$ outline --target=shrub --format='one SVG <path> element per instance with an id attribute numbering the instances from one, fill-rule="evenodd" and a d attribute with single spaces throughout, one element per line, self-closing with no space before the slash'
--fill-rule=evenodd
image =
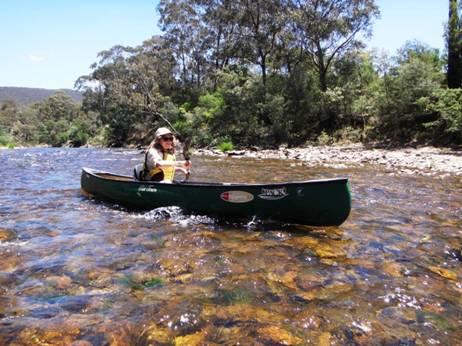
<path id="1" fill-rule="evenodd" d="M 425 123 L 424 126 L 430 133 L 428 135 L 438 142 L 451 142 L 462 143 L 462 89 L 458 89 L 443 89 L 435 92 L 431 97 L 423 98 L 419 100 L 421 104 L 429 114 L 433 113 L 437 115 L 437 119 L 433 121 Z"/>
<path id="2" fill-rule="evenodd" d="M 234 147 L 231 141 L 223 141 L 217 146 L 220 151 L 225 152 L 230 151 L 234 149 Z"/>
<path id="3" fill-rule="evenodd" d="M 0 128 L 0 146 L 9 146 L 11 143 L 12 145 L 13 140 L 11 136 Z"/>
<path id="4" fill-rule="evenodd" d="M 67 133 L 68 137 L 68 140 L 72 146 L 77 147 L 81 146 L 86 144 L 88 139 L 88 134 L 85 130 L 84 126 L 82 124 L 78 123 L 74 123 L 70 128 Z"/>
<path id="5" fill-rule="evenodd" d="M 323 130 L 319 136 L 317 138 L 317 143 L 320 145 L 326 145 L 330 144 L 332 139 L 331 138 L 327 133 Z"/>

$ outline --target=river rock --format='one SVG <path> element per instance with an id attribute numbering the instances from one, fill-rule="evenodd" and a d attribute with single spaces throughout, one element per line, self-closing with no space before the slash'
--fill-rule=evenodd
<path id="1" fill-rule="evenodd" d="M 7 229 L 4 229 L 0 228 L 0 243 L 3 242 L 7 242 L 16 239 L 17 237 L 15 232 Z"/>
<path id="2" fill-rule="evenodd" d="M 462 175 L 462 156 L 458 150 L 439 149 L 431 147 L 417 148 L 387 149 L 369 149 L 360 144 L 345 146 L 311 146 L 295 148 L 291 148 L 281 147 L 277 150 L 264 150 L 252 148 L 248 150 L 234 150 L 241 156 L 251 157 L 265 159 L 292 159 L 301 160 L 306 166 L 322 165 L 329 166 L 341 164 L 346 165 L 355 165 L 362 166 L 368 164 L 378 165 L 386 167 L 393 170 L 398 169 L 404 170 L 401 174 L 433 175 L 436 173 L 442 173 L 446 172 L 457 175 Z M 200 150 L 196 153 L 200 155 L 222 156 L 225 154 L 220 151 L 216 150 Z"/>
<path id="3" fill-rule="evenodd" d="M 435 273 L 439 275 L 444 278 L 455 281 L 456 279 L 457 281 L 457 274 L 454 272 L 450 270 L 443 268 L 435 266 L 430 266 L 429 269 L 430 270 Z"/>
<path id="4" fill-rule="evenodd" d="M 266 344 L 267 343 L 273 344 L 292 345 L 297 345 L 301 344 L 303 340 L 287 331 L 287 330 L 281 328 L 277 326 L 270 326 L 268 327 L 260 328 L 257 332 L 260 338 L 264 340 Z"/>
<path id="5" fill-rule="evenodd" d="M 193 334 L 191 334 L 183 336 L 176 337 L 174 341 L 175 346 L 196 346 L 202 344 L 202 342 L 205 336 L 205 332 L 200 331 Z"/>
<path id="6" fill-rule="evenodd" d="M 268 311 L 262 308 L 243 304 L 236 304 L 238 305 L 222 306 L 206 306 L 204 309 L 202 314 L 205 320 L 207 320 L 213 317 L 226 323 L 229 322 L 253 322 L 273 324 L 282 322 L 285 318 L 277 314 Z"/>
<path id="7" fill-rule="evenodd" d="M 146 328 L 146 338 L 149 343 L 155 342 L 153 343 L 159 343 L 166 344 L 171 340 L 170 329 L 168 328 L 158 326 L 154 324 Z"/>
<path id="8" fill-rule="evenodd" d="M 404 268 L 400 265 L 398 263 L 392 262 L 385 262 L 383 265 L 383 271 L 389 275 L 396 278 L 398 277 L 402 277 L 402 273 L 404 272 Z"/>
<path id="9" fill-rule="evenodd" d="M 233 151 L 228 151 L 227 154 L 229 156 L 241 156 L 247 153 L 246 152 L 245 150 L 231 150 Z"/>
<path id="10" fill-rule="evenodd" d="M 60 289 L 66 289 L 70 287 L 72 283 L 72 279 L 69 277 L 65 275 L 61 275 L 63 276 L 51 276 L 46 279 L 50 284 L 52 286 L 55 288 Z"/>

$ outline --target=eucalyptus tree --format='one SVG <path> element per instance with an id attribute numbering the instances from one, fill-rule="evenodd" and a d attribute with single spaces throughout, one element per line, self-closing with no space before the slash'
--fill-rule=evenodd
<path id="1" fill-rule="evenodd" d="M 239 3 L 242 11 L 241 18 L 241 24 L 244 29 L 242 37 L 244 48 L 242 55 L 243 58 L 260 67 L 261 71 L 263 85 L 266 85 L 268 63 L 275 51 L 278 36 L 281 32 L 284 24 L 283 19 L 284 8 L 283 7 L 283 1 L 279 0 L 242 0 L 237 2 Z"/>
<path id="2" fill-rule="evenodd" d="M 138 47 L 130 47 L 116 46 L 98 54 L 100 60 L 92 65 L 93 71 L 90 75 L 80 77 L 76 83 L 77 88 L 84 91 L 83 109 L 87 111 L 95 111 L 99 113 L 102 124 L 108 126 L 110 144 L 121 145 L 136 134 L 145 133 L 151 127 L 153 122 L 160 117 L 160 110 L 167 101 L 166 95 L 175 87 L 174 72 L 175 63 L 171 50 L 167 48 L 163 39 L 155 36 Z"/>
<path id="3" fill-rule="evenodd" d="M 374 0 L 290 0 L 290 16 L 293 21 L 292 27 L 298 43 L 317 70 L 319 78 L 319 84 L 322 91 L 326 91 L 328 86 L 327 74 L 335 58 L 342 55 L 350 49 L 360 47 L 361 43 L 358 39 L 359 35 L 370 35 L 372 20 L 379 15 L 379 10 Z"/>
<path id="4" fill-rule="evenodd" d="M 205 58 L 208 48 L 205 44 L 205 34 L 198 1 L 178 0 L 161 0 L 158 6 L 158 10 L 160 14 L 160 20 L 159 22 L 161 29 L 164 33 L 163 37 L 171 50 L 176 62 L 179 66 L 179 71 L 177 71 L 180 80 L 185 84 L 191 84 L 195 82 L 199 87 L 202 79 L 205 74 Z"/>
<path id="5" fill-rule="evenodd" d="M 230 64 L 234 60 L 238 58 L 241 51 L 242 43 L 241 39 L 242 35 L 241 16 L 239 1 L 225 0 L 197 0 L 201 7 L 201 21 L 204 27 L 206 34 L 206 39 L 208 46 L 208 57 L 215 72 L 223 69 Z"/>
<path id="6" fill-rule="evenodd" d="M 447 71 L 447 80 L 449 88 L 462 88 L 462 29 L 461 20 L 459 17 L 459 6 L 457 0 L 449 0 L 449 19 L 447 33 L 448 64 Z"/>

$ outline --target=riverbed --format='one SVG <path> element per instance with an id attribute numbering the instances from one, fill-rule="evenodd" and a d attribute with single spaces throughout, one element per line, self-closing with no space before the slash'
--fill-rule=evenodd
<path id="1" fill-rule="evenodd" d="M 439 344 L 458 344 L 462 337 L 462 181 L 455 171 L 434 169 L 435 165 L 426 168 L 382 165 L 366 160 L 357 164 L 343 159 L 330 165 L 313 161 L 309 164 L 288 152 L 283 159 L 244 156 L 193 156 L 192 180 L 230 182 L 272 182 L 341 177 L 350 178 L 353 206 L 349 219 L 339 227 L 317 228 L 252 219 L 239 222 L 212 218 L 207 215 L 190 215 L 173 206 L 144 212 L 134 212 L 115 205 L 89 200 L 80 194 L 80 168 L 89 167 L 130 175 L 134 165 L 144 158 L 138 150 L 26 148 L 0 151 L 0 345 L 50 345 L 220 345 Z"/>

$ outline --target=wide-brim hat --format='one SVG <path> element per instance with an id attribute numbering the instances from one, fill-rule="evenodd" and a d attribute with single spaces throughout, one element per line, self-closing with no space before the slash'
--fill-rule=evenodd
<path id="1" fill-rule="evenodd" d="M 165 135 L 169 135 L 167 134 L 173 135 L 172 131 L 165 127 L 161 127 L 157 129 L 155 133 L 155 138 L 157 139 L 161 139 L 159 138 Z"/>

